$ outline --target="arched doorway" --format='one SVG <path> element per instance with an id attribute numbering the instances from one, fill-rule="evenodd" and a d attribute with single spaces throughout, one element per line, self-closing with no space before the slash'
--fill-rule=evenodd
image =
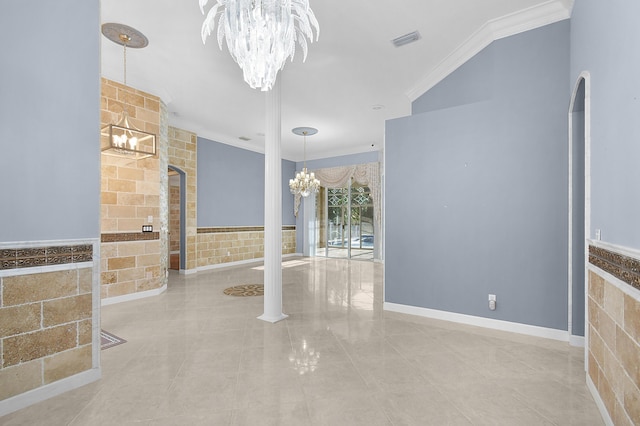
<path id="1" fill-rule="evenodd" d="M 579 77 L 575 86 L 569 110 L 569 214 L 568 287 L 568 329 L 570 337 L 570 343 L 575 346 L 582 346 L 586 344 L 587 334 L 585 328 L 585 319 L 587 314 L 586 297 L 586 266 L 588 258 L 588 249 L 586 242 L 590 227 L 589 163 L 590 119 L 589 77 L 588 73 L 582 73 Z"/>
<path id="2" fill-rule="evenodd" d="M 168 255 L 169 261 L 169 269 L 176 270 L 184 270 L 186 267 L 186 204 L 186 175 L 184 171 L 174 166 L 168 165 L 169 183 L 168 209 L 169 213 L 169 251 Z"/>

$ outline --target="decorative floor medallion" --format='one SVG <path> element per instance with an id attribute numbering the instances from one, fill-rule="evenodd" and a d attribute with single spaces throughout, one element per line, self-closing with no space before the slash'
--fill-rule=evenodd
<path id="1" fill-rule="evenodd" d="M 241 285 L 227 288 L 224 290 L 224 294 L 228 295 L 241 297 L 252 296 L 260 296 L 264 295 L 264 288 L 263 284 L 249 284 L 245 285 Z"/>

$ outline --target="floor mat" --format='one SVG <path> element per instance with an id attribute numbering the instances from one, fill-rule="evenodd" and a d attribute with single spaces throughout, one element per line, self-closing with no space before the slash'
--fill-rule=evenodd
<path id="1" fill-rule="evenodd" d="M 105 331 L 101 329 L 101 348 L 102 350 L 110 348 L 126 342 L 126 340 Z"/>

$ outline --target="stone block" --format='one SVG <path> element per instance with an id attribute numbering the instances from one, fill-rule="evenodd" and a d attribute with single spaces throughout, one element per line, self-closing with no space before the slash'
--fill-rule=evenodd
<path id="1" fill-rule="evenodd" d="M 117 272 L 115 271 L 111 271 L 107 272 L 102 272 L 101 275 L 101 284 L 103 285 L 108 284 L 112 284 L 117 282 Z"/>
<path id="2" fill-rule="evenodd" d="M 145 277 L 145 272 L 144 268 L 140 267 L 122 270 L 117 272 L 118 277 L 117 282 L 134 281 Z"/>
<path id="3" fill-rule="evenodd" d="M 109 218 L 114 218 L 118 219 L 125 218 L 136 218 L 136 206 L 130 206 L 110 205 L 107 210 L 107 214 Z"/>
<path id="4" fill-rule="evenodd" d="M 92 294 L 85 294 L 83 295 L 70 297 L 47 301 L 43 303 L 43 326 L 48 327 L 60 324 L 92 318 Z"/>
<path id="5" fill-rule="evenodd" d="M 3 400 L 23 393 L 41 386 L 42 384 L 42 360 L 36 360 L 7 368 L 0 369 L 0 400 Z"/>
<path id="6" fill-rule="evenodd" d="M 2 338 L 24 333 L 36 330 L 40 328 L 41 317 L 40 312 L 40 303 L 33 303 L 31 304 L 10 307 L 0 308 L 0 338 Z"/>
<path id="7" fill-rule="evenodd" d="M 117 255 L 121 257 L 136 256 L 145 252 L 145 248 L 146 242 L 142 241 L 135 241 L 131 242 L 119 242 L 117 245 Z"/>
<path id="8" fill-rule="evenodd" d="M 3 278 L 3 292 L 2 296 L 3 306 L 9 306 L 23 304 L 67 296 L 76 295 L 78 291 L 77 274 L 76 270 L 59 271 L 8 277 Z"/>
<path id="9" fill-rule="evenodd" d="M 117 204 L 117 193 L 115 192 L 102 192 L 101 195 L 101 201 L 102 205 L 113 205 Z"/>
<path id="10" fill-rule="evenodd" d="M 129 180 L 144 180 L 144 170 L 142 170 L 135 168 L 123 167 L 119 167 L 118 170 L 118 179 Z"/>
<path id="11" fill-rule="evenodd" d="M 128 205 L 132 206 L 145 205 L 145 196 L 146 195 L 142 194 L 122 193 L 118 193 L 118 204 L 123 205 Z"/>
<path id="12" fill-rule="evenodd" d="M 120 282 L 113 284 L 107 285 L 106 297 L 114 297 L 127 294 L 131 294 L 136 292 L 136 288 L 135 281 L 129 281 L 127 282 Z"/>
<path id="13" fill-rule="evenodd" d="M 112 271 L 124 269 L 133 268 L 136 266 L 136 256 L 129 256 L 127 257 L 117 257 L 108 259 L 108 270 Z"/>
<path id="14" fill-rule="evenodd" d="M 603 306 L 604 304 L 604 279 L 593 271 L 589 271 L 589 296 L 593 298 L 598 305 Z"/>
<path id="15" fill-rule="evenodd" d="M 78 270 L 78 284 L 79 294 L 84 294 L 92 292 L 93 284 L 93 268 L 83 268 Z"/>
<path id="16" fill-rule="evenodd" d="M 91 345 L 87 345 L 57 354 L 44 359 L 44 383 L 47 384 L 69 377 L 92 368 L 92 349 Z"/>
<path id="17" fill-rule="evenodd" d="M 618 327 L 616 329 L 616 355 L 629 377 L 636 383 L 640 383 L 640 347 L 622 328 Z"/>
<path id="18" fill-rule="evenodd" d="M 123 180 L 117 179 L 109 179 L 107 187 L 108 191 L 121 192 L 132 193 L 136 193 L 136 181 Z"/>
<path id="19" fill-rule="evenodd" d="M 4 367 L 10 366 L 33 360 L 67 350 L 76 346 L 77 336 L 77 325 L 74 323 L 59 326 L 17 336 L 5 338 L 3 342 L 3 355 Z"/>
<path id="20" fill-rule="evenodd" d="M 634 339 L 636 343 L 640 343 L 640 302 L 634 298 L 628 295 L 624 295 L 624 330 Z"/>
<path id="21" fill-rule="evenodd" d="M 91 319 L 86 319 L 88 320 L 83 320 L 78 322 L 78 345 L 84 345 L 92 343 L 92 327 L 93 323 Z"/>

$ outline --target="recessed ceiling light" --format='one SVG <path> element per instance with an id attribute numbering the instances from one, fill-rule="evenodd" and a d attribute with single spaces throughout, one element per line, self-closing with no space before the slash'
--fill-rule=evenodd
<path id="1" fill-rule="evenodd" d="M 374 110 L 379 110 L 384 109 L 384 105 L 376 104 L 377 105 L 373 105 L 372 108 Z"/>
<path id="2" fill-rule="evenodd" d="M 409 33 L 396 38 L 392 40 L 391 41 L 395 47 L 400 47 L 418 40 L 421 39 L 421 35 L 418 31 L 414 31 L 414 32 Z"/>

